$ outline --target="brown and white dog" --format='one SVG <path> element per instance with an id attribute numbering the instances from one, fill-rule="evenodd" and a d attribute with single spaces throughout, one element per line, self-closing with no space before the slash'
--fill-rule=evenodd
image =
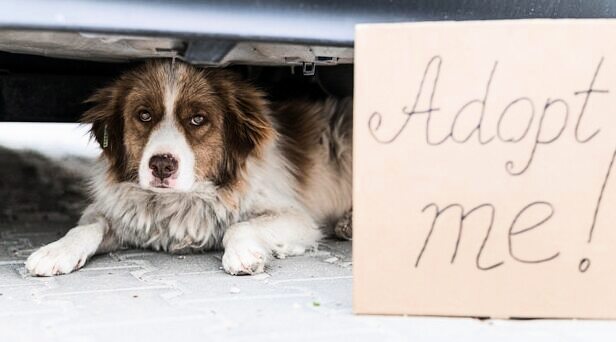
<path id="1" fill-rule="evenodd" d="M 351 102 L 347 99 L 339 101 L 329 99 L 320 103 L 297 102 L 269 104 L 264 93 L 229 71 L 214 69 L 200 69 L 180 62 L 150 61 L 123 76 L 91 97 L 92 108 L 83 115 L 83 122 L 92 124 L 92 134 L 104 149 L 92 180 L 93 203 L 86 209 L 78 225 L 57 241 L 41 248 L 28 258 L 25 266 L 32 275 L 47 276 L 69 273 L 83 266 L 92 255 L 127 247 L 135 247 L 184 253 L 224 247 L 223 266 L 229 274 L 252 274 L 261 272 L 270 258 L 298 255 L 315 246 L 324 233 L 322 227 L 331 227 L 351 210 L 352 162 Z"/>

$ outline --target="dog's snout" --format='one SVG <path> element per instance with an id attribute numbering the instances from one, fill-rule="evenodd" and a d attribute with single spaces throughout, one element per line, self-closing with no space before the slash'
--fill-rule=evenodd
<path id="1" fill-rule="evenodd" d="M 162 180 L 170 177 L 175 174 L 178 169 L 178 162 L 172 155 L 168 154 L 160 154 L 152 156 L 149 162 L 149 166 L 154 176 Z"/>

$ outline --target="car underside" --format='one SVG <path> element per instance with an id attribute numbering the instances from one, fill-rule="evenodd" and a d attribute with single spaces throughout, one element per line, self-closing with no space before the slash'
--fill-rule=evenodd
<path id="1" fill-rule="evenodd" d="M 355 25 L 363 23 L 450 20 L 514 19 L 521 18 L 592 18 L 616 16 L 616 3 L 609 1 L 548 1 L 526 0 L 502 1 L 397 0 L 385 1 L 352 0 L 336 1 L 265 0 L 215 1 L 151 1 L 137 0 L 119 1 L 85 0 L 78 1 L 4 0 L 0 5 L 0 121 L 75 122 L 86 107 L 83 102 L 95 89 L 109 82 L 123 71 L 148 58 L 171 58 L 206 67 L 229 67 L 235 69 L 267 91 L 272 98 L 295 96 L 301 97 L 350 96 L 353 90 L 353 49 Z"/>

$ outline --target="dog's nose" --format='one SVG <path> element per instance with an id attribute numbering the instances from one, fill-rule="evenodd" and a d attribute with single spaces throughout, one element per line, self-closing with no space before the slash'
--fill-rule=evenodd
<path id="1" fill-rule="evenodd" d="M 149 162 L 149 166 L 154 176 L 162 180 L 168 178 L 174 174 L 178 168 L 178 163 L 176 159 L 172 155 L 168 154 L 161 154 L 152 156 Z"/>

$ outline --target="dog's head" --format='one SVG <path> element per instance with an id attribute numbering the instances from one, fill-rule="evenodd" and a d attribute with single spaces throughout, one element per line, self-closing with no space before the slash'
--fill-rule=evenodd
<path id="1" fill-rule="evenodd" d="M 249 156 L 259 154 L 264 146 L 274 133 L 270 120 L 264 94 L 231 72 L 213 69 L 200 69 L 181 62 L 161 61 L 150 61 L 122 76 L 109 86 L 98 91 L 87 101 L 94 105 L 83 115 L 82 122 L 92 124 L 92 134 L 102 147 L 104 157 L 108 160 L 111 180 L 119 182 L 136 182 L 143 188 L 158 191 L 190 191 L 197 182 L 210 181 L 221 187 L 231 186 L 239 181 L 244 164 Z"/>

